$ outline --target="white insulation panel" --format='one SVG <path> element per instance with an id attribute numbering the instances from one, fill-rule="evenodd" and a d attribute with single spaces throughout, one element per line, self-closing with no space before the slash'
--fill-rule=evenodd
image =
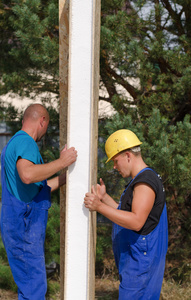
<path id="1" fill-rule="evenodd" d="M 66 201 L 66 225 L 65 248 L 65 272 L 64 295 L 64 300 L 72 300 L 76 299 L 86 300 L 88 296 L 88 277 L 89 223 L 89 211 L 84 207 L 83 202 L 85 194 L 90 188 L 90 174 L 89 165 L 90 165 L 91 135 L 92 75 L 93 27 L 93 0 L 72 0 L 70 3 L 70 21 L 69 26 L 70 30 L 69 39 L 69 79 L 68 124 L 68 147 L 74 146 L 78 152 L 78 157 L 76 163 L 69 168 L 67 178 Z"/>

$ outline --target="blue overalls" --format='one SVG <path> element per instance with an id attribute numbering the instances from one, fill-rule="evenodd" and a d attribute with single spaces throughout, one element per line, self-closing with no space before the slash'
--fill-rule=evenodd
<path id="1" fill-rule="evenodd" d="M 166 204 L 165 204 L 158 224 L 153 231 L 152 231 L 147 235 L 141 235 L 131 230 L 126 229 L 114 223 L 113 228 L 112 237 L 113 249 L 116 265 L 118 269 L 120 282 L 119 289 L 119 296 L 118 300 L 159 300 L 163 280 L 165 265 L 165 261 L 168 245 L 168 230 L 167 217 Z M 124 195 L 128 187 L 126 187 L 121 197 Z M 121 200 L 118 208 L 119 210 L 121 206 Z"/>
<path id="2" fill-rule="evenodd" d="M 2 191 L 1 231 L 2 239 L 6 250 L 9 263 L 15 282 L 18 287 L 18 300 L 44 300 L 47 289 L 47 284 L 45 262 L 44 247 L 46 228 L 48 216 L 48 210 L 51 206 L 50 197 L 50 188 L 44 180 L 43 186 L 38 195 L 28 204 L 21 201 L 12 195 L 8 190 L 6 184 L 4 166 L 4 159 L 7 146 L 3 150 L 1 156 L 1 169 Z"/>

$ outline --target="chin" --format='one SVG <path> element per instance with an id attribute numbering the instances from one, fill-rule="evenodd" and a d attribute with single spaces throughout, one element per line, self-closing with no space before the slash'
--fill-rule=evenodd
<path id="1" fill-rule="evenodd" d="M 120 175 L 124 178 L 128 178 L 129 176 L 126 174 L 122 174 Z"/>

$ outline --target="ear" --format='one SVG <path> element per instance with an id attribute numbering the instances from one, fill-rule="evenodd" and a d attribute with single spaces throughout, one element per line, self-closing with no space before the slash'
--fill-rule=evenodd
<path id="1" fill-rule="evenodd" d="M 128 151 L 126 151 L 125 154 L 128 160 L 128 162 L 131 158 L 131 153 Z"/>
<path id="2" fill-rule="evenodd" d="M 40 117 L 40 126 L 43 127 L 45 122 L 45 116 L 41 116 L 43 117 Z"/>

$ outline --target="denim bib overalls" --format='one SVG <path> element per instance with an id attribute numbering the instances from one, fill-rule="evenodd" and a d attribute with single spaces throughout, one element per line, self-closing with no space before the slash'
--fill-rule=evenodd
<path id="1" fill-rule="evenodd" d="M 119 289 L 119 296 L 118 300 L 159 300 L 164 273 L 166 253 L 168 246 L 168 230 L 167 217 L 166 204 L 165 204 L 158 224 L 153 231 L 146 235 L 141 235 L 131 230 L 129 230 L 113 223 L 112 240 L 113 249 L 116 265 L 118 269 L 120 282 Z M 126 187 L 121 197 L 124 195 L 129 186 Z M 121 207 L 121 199 L 118 208 L 119 210 Z M 144 168 L 139 174 L 145 170 Z M 149 168 L 145 169 L 153 170 Z M 129 185 L 133 182 L 131 181 Z"/>
<path id="2" fill-rule="evenodd" d="M 50 197 L 50 188 L 47 184 L 46 179 L 43 183 L 43 187 L 37 195 L 30 203 L 26 203 L 19 200 L 8 191 L 5 178 L 4 163 L 5 154 L 7 146 L 3 149 L 1 156 L 1 169 L 2 191 L 1 229 L 2 239 L 6 250 L 9 263 L 16 284 L 18 288 L 18 300 L 44 300 L 47 288 L 46 272 L 45 263 L 44 247 L 46 228 L 48 216 L 48 210 L 51 206 Z M 12 141 L 13 137 L 8 144 Z"/>

